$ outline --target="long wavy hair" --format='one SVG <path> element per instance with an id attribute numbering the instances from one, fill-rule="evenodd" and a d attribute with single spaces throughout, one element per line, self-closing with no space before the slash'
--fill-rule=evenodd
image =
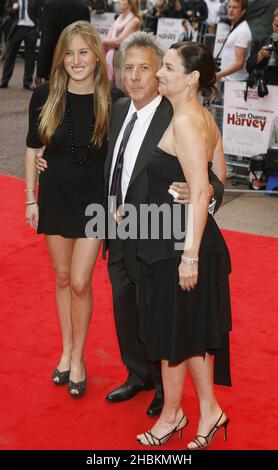
<path id="1" fill-rule="evenodd" d="M 127 0 L 128 3 L 131 8 L 132 13 L 138 18 L 141 20 L 141 16 L 139 0 Z"/>
<path id="2" fill-rule="evenodd" d="M 104 139 L 108 132 L 110 117 L 111 99 L 105 59 L 103 47 L 98 34 L 94 27 L 89 22 L 83 21 L 77 21 L 64 29 L 60 36 L 56 46 L 53 61 L 50 78 L 50 90 L 48 98 L 41 111 L 40 116 L 39 133 L 42 140 L 45 145 L 50 145 L 53 136 L 58 126 L 63 119 L 65 113 L 66 103 L 66 93 L 68 85 L 69 76 L 64 67 L 63 62 L 70 43 L 76 35 L 79 35 L 85 40 L 97 59 L 96 66 L 94 73 L 94 85 L 95 91 L 93 104 L 95 116 L 95 126 L 91 141 L 92 146 L 100 147 Z"/>

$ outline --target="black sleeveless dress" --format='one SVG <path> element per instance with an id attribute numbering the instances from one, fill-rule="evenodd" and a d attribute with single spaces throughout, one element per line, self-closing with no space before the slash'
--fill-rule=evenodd
<path id="1" fill-rule="evenodd" d="M 58 127 L 52 139 L 52 145 L 45 149 L 44 156 L 49 167 L 39 175 L 39 191 L 38 195 L 39 213 L 39 222 L 37 232 L 49 235 L 60 235 L 66 238 L 86 238 L 85 228 L 91 217 L 85 215 L 86 207 L 91 204 L 104 205 L 104 167 L 107 151 L 107 139 L 103 139 L 103 145 L 99 148 L 91 148 L 87 160 L 83 166 L 76 164 L 72 154 L 68 120 L 65 112 L 64 118 Z M 82 95 L 69 93 L 69 97 L 74 140 L 77 157 L 81 160 L 85 155 L 89 139 L 91 123 L 94 119 L 93 102 L 94 98 L 93 94 Z M 33 148 L 39 148 L 43 145 L 38 134 L 39 117 L 42 107 L 46 101 L 49 93 L 49 83 L 47 82 L 34 90 L 29 109 L 29 129 L 26 141 L 27 146 Z"/>
<path id="2" fill-rule="evenodd" d="M 209 213 L 201 244 L 199 254 L 199 270 L 197 286 L 191 291 L 183 291 L 179 285 L 178 268 L 184 243 L 184 237 L 177 251 L 175 243 L 181 241 L 173 229 L 168 239 L 163 238 L 162 218 L 159 221 L 159 239 L 139 239 L 138 244 L 138 256 L 142 261 L 142 279 L 140 289 L 140 337 L 145 346 L 150 361 L 168 360 L 171 365 L 175 365 L 193 356 L 204 356 L 206 352 L 214 355 L 214 383 L 222 385 L 231 385 L 229 346 L 229 332 L 231 328 L 231 314 L 228 276 L 231 271 L 230 256 L 225 242 L 213 217 Z M 167 205 L 173 217 L 175 211 L 174 206 L 181 206 L 181 224 L 185 232 L 186 224 L 185 207 L 174 203 L 172 197 L 168 192 L 168 188 L 173 181 L 185 181 L 184 175 L 178 159 L 157 147 L 147 166 L 149 181 L 149 193 L 148 204 Z"/>

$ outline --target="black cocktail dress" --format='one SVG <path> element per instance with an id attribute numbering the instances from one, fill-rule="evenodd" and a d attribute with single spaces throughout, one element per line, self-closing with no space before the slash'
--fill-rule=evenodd
<path id="1" fill-rule="evenodd" d="M 178 270 L 184 243 L 184 238 L 179 250 L 175 249 L 175 243 L 179 241 L 173 229 L 168 239 L 162 237 L 163 224 L 161 219 L 159 226 L 159 239 L 142 239 L 138 241 L 138 255 L 142 262 L 142 278 L 140 300 L 140 337 L 146 346 L 148 356 L 151 361 L 155 361 L 163 359 L 168 360 L 170 364 L 175 365 L 192 356 L 204 356 L 207 352 L 214 355 L 214 379 L 216 384 L 231 385 L 229 352 L 229 332 L 231 328 L 231 314 L 228 276 L 231 270 L 230 256 L 224 239 L 213 217 L 209 214 L 203 235 L 199 252 L 199 270 L 197 286 L 191 291 L 184 291 L 180 288 Z M 180 164 L 177 158 L 157 148 L 147 166 L 149 181 L 149 191 L 148 204 L 167 205 L 173 216 L 173 208 L 175 204 L 172 197 L 167 191 L 173 181 L 186 181 Z M 185 234 L 186 224 L 185 209 L 181 209 L 181 222 Z"/>
<path id="2" fill-rule="evenodd" d="M 107 139 L 103 140 L 103 145 L 99 148 L 94 147 L 90 149 L 87 160 L 83 166 L 75 163 L 72 153 L 69 130 L 69 125 L 66 114 L 55 133 L 52 140 L 52 145 L 45 149 L 44 156 L 49 167 L 39 175 L 39 193 L 38 197 L 39 209 L 39 217 L 38 232 L 50 235 L 60 235 L 67 238 L 81 238 L 86 237 L 85 228 L 91 217 L 85 215 L 86 207 L 91 204 L 103 204 L 104 196 L 104 166 L 107 150 Z M 68 95 L 70 103 L 73 134 L 77 157 L 81 159 L 84 157 L 88 143 L 91 123 L 94 119 L 93 102 L 94 94 L 81 95 L 70 93 Z M 29 113 L 29 130 L 26 143 L 28 147 L 39 148 L 43 145 L 38 134 L 39 115 L 42 107 L 47 99 L 50 85 L 46 83 L 36 89 L 33 94 L 30 104 Z"/>

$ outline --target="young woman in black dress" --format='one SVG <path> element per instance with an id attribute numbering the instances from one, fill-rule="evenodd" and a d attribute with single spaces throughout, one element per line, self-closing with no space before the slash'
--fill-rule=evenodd
<path id="1" fill-rule="evenodd" d="M 201 44 L 179 43 L 169 50 L 163 60 L 163 65 L 157 74 L 160 93 L 167 97 L 173 106 L 173 118 L 148 164 L 149 186 L 149 204 L 167 204 L 173 211 L 173 202 L 167 190 L 171 180 L 188 182 L 190 197 L 187 222 L 183 213 L 181 219 L 185 234 L 184 240 L 179 240 L 182 247 L 177 247 L 174 226 L 171 239 L 164 239 L 161 231 L 158 239 L 140 240 L 138 252 L 141 259 L 143 272 L 142 287 L 141 337 L 144 342 L 151 361 L 161 360 L 164 395 L 164 405 L 161 415 L 150 431 L 136 437 L 141 444 L 158 446 L 164 444 L 176 433 L 181 433 L 189 422 L 182 408 L 183 387 L 187 369 L 191 372 L 198 394 L 200 409 L 200 418 L 196 436 L 188 445 L 189 450 L 207 447 L 218 430 L 222 427 L 226 431 L 229 420 L 219 405 L 215 396 L 213 384 L 231 385 L 229 355 L 229 332 L 231 328 L 230 302 L 228 277 L 231 269 L 228 248 L 212 216 L 208 212 L 208 167 L 218 159 L 216 174 L 224 183 L 225 179 L 225 165 L 220 133 L 212 116 L 199 102 L 198 93 L 202 90 L 207 96 L 214 87 L 216 79 L 213 58 L 209 50 Z"/>
<path id="2" fill-rule="evenodd" d="M 26 158 L 26 221 L 40 233 L 44 233 L 56 276 L 56 300 L 62 335 L 62 354 L 52 375 L 53 382 L 58 385 L 68 384 L 68 392 L 75 397 L 80 397 L 85 391 L 87 383 L 84 355 L 84 348 L 90 322 L 93 301 L 91 284 L 93 271 L 101 243 L 100 239 L 86 237 L 85 228 L 89 218 L 85 216 L 86 207 L 93 203 L 103 204 L 104 187 L 103 183 L 104 165 L 107 148 L 107 137 L 110 115 L 110 94 L 105 59 L 101 42 L 95 29 L 87 22 L 79 21 L 68 26 L 62 33 L 57 44 L 53 61 L 50 83 L 46 83 L 36 89 L 30 103 Z M 36 172 L 35 158 L 41 146 L 45 146 L 44 157 L 47 162 L 47 168 L 39 177 L 38 203 L 35 199 Z"/>

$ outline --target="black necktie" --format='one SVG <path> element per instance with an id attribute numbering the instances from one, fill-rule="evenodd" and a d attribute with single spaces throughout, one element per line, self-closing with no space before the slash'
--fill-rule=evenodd
<path id="1" fill-rule="evenodd" d="M 111 186 L 110 193 L 111 196 L 116 196 L 116 210 L 122 203 L 122 190 L 121 186 L 122 180 L 122 174 L 124 157 L 124 153 L 130 136 L 137 118 L 138 117 L 135 111 L 131 119 L 126 126 L 123 135 L 121 143 L 119 148 L 115 165 L 113 173 Z"/>
<path id="2" fill-rule="evenodd" d="M 26 4 L 25 0 L 22 0 L 21 9 L 21 13 L 20 17 L 21 19 L 25 19 L 25 5 L 26 7 L 25 2 Z"/>

